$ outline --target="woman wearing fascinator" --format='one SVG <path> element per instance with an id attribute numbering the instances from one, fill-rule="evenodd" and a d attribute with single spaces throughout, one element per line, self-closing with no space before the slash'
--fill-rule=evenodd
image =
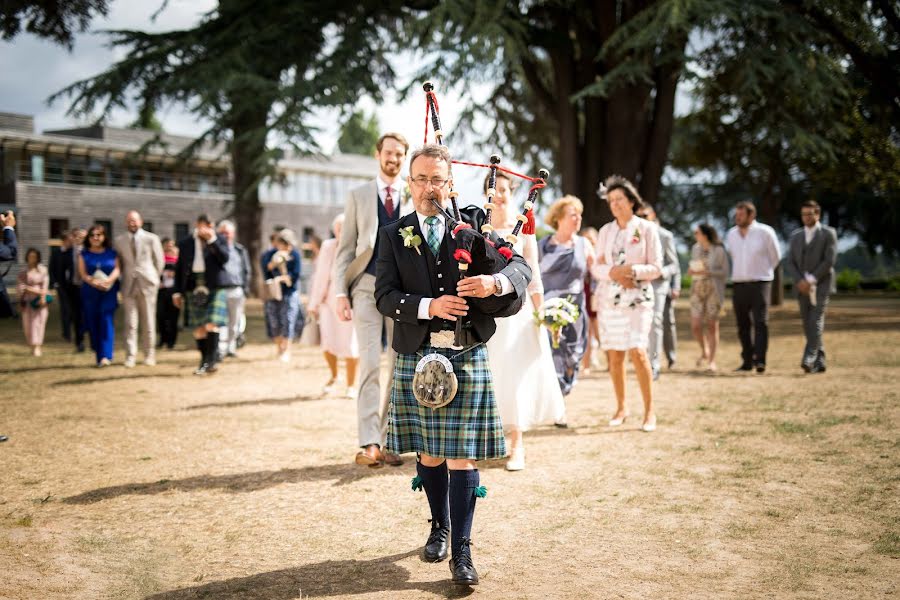
<path id="1" fill-rule="evenodd" d="M 601 347 L 608 352 L 609 370 L 616 397 L 616 411 L 609 423 L 610 427 L 622 425 L 628 416 L 625 404 L 625 358 L 627 354 L 633 364 L 643 398 L 644 416 L 641 429 L 646 432 L 655 431 L 656 423 L 652 400 L 652 370 L 646 350 L 653 317 L 654 298 L 651 281 L 659 276 L 662 264 L 661 244 L 654 224 L 638 217 L 634 214 L 644 203 L 631 181 L 614 174 L 601 184 L 598 194 L 609 203 L 614 220 L 600 228 L 596 249 L 598 260 L 593 267 L 593 276 L 606 283 L 600 311 Z"/>

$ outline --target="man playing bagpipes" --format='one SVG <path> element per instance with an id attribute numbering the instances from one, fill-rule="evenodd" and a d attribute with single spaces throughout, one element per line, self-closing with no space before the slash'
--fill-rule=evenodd
<path id="1" fill-rule="evenodd" d="M 472 206 L 461 211 L 462 225 L 446 210 L 452 189 L 450 152 L 443 145 L 427 144 L 411 154 L 409 184 L 416 211 L 381 229 L 377 251 L 375 299 L 379 312 L 394 320 L 393 348 L 398 353 L 390 398 L 387 450 L 396 453 L 416 452 L 418 457 L 413 489 L 424 489 L 432 512 L 431 529 L 422 555 L 426 561 L 437 562 L 447 559 L 450 536 L 452 582 L 463 585 L 478 584 L 478 576 L 471 559 L 470 538 L 476 499 L 487 494 L 480 482 L 476 461 L 504 457 L 505 443 L 484 345 L 496 331 L 495 317 L 514 315 L 520 308 L 532 273 L 522 257 L 511 252 L 495 234 L 489 234 L 490 243 L 480 233 L 485 213 Z M 478 265 L 473 256 L 487 263 Z"/>

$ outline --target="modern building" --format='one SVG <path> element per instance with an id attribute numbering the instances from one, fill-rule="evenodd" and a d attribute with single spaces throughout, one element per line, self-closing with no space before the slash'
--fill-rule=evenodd
<path id="1" fill-rule="evenodd" d="M 0 113 L 0 210 L 11 208 L 17 212 L 17 229 L 22 257 L 27 247 L 39 248 L 46 263 L 63 230 L 102 222 L 114 237 L 123 230 L 125 213 L 133 209 L 142 213 L 146 228 L 163 237 L 179 239 L 189 234 L 197 214 L 206 213 L 216 220 L 230 216 L 233 206 L 232 180 L 230 158 L 223 148 L 203 147 L 184 160 L 177 155 L 193 142 L 193 138 L 161 134 L 153 131 L 100 126 L 35 133 L 33 116 Z M 283 158 L 277 165 L 277 176 L 259 186 L 263 212 L 263 247 L 268 246 L 268 234 L 276 224 L 293 228 L 306 243 L 314 236 L 327 240 L 332 219 L 341 211 L 348 190 L 372 178 L 378 172 L 376 158 L 355 155 L 338 155 L 330 157 Z M 304 276 L 310 275 L 309 265 L 304 265 Z M 14 281 L 15 267 L 7 281 Z"/>

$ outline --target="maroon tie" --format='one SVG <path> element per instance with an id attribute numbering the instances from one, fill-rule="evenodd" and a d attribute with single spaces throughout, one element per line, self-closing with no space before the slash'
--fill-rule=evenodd
<path id="1" fill-rule="evenodd" d="M 391 187 L 389 186 L 385 188 L 385 197 L 384 204 L 387 215 L 389 219 L 393 219 L 394 210 L 394 206 L 391 191 Z"/>

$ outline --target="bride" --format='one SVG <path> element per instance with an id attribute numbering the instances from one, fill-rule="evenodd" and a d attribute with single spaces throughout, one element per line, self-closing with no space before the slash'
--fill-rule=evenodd
<path id="1" fill-rule="evenodd" d="M 493 379 L 496 400 L 502 422 L 510 442 L 510 457 L 505 468 L 511 471 L 522 470 L 525 465 L 525 452 L 521 434 L 536 424 L 560 422 L 565 420 L 565 406 L 555 370 L 547 334 L 534 322 L 533 311 L 543 303 L 543 289 L 540 273 L 536 236 L 532 233 L 518 235 L 515 250 L 524 257 L 532 271 L 532 279 L 521 311 L 512 317 L 497 320 L 497 331 L 487 344 L 488 356 Z M 516 222 L 516 207 L 509 205 L 514 189 L 508 175 L 498 171 L 496 177 L 492 226 L 501 238 L 511 232 Z M 485 195 L 489 185 L 490 173 L 484 180 Z"/>

